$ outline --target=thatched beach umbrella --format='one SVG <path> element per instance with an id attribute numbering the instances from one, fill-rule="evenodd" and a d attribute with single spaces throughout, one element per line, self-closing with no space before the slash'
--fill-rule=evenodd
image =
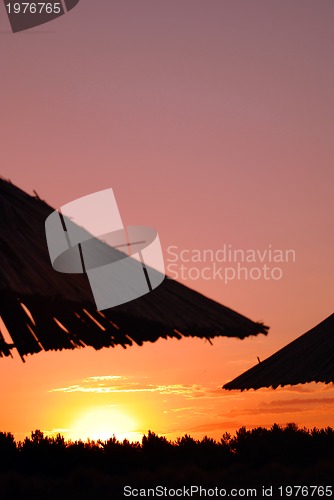
<path id="1" fill-rule="evenodd" d="M 334 313 L 311 330 L 310 330 L 271 356 L 242 374 L 230 382 L 224 385 L 224 389 L 233 390 L 258 389 L 264 387 L 271 387 L 276 388 L 279 386 L 294 385 L 312 382 L 318 382 L 329 383 L 334 382 Z"/>
<path id="2" fill-rule="evenodd" d="M 167 279 L 157 288 L 148 294 L 133 301 L 101 312 L 97 310 L 86 274 L 63 274 L 55 271 L 51 265 L 45 235 L 45 220 L 54 210 L 38 197 L 32 197 L 9 182 L 0 178 L 0 317 L 7 331 L 0 333 L 0 356 L 11 356 L 11 350 L 16 348 L 21 357 L 44 350 L 72 349 L 88 345 L 97 349 L 116 345 L 129 346 L 134 342 L 140 345 L 145 341 L 154 342 L 159 338 L 191 336 L 209 339 L 219 336 L 243 338 L 261 333 L 267 334 L 268 328 L 261 323 L 256 323 L 173 280 Z"/>

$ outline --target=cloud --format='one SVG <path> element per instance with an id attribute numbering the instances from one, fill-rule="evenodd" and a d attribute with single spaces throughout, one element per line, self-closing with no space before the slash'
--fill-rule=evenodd
<path id="1" fill-rule="evenodd" d="M 191 398 L 196 398 L 206 396 L 206 389 L 203 387 L 195 384 L 191 385 L 176 384 L 164 385 L 149 384 L 141 382 L 133 382 L 129 377 L 117 376 L 94 376 L 83 380 L 78 384 L 53 389 L 49 392 L 78 393 L 94 393 L 98 394 L 115 393 L 119 394 L 124 393 L 156 393 L 164 395 L 180 395 Z"/>
<path id="2" fill-rule="evenodd" d="M 194 384 L 152 384 L 145 376 L 139 377 L 115 375 L 98 375 L 91 376 L 71 385 L 55 388 L 49 392 L 65 393 L 75 393 L 103 395 L 147 395 L 152 394 L 165 400 L 161 411 L 164 416 L 168 414 L 174 428 L 182 425 L 181 432 L 186 427 L 188 432 L 200 432 L 207 433 L 242 427 L 247 421 L 247 426 L 256 419 L 266 420 L 266 415 L 269 420 L 286 419 L 295 419 L 297 415 L 312 416 L 312 418 L 317 414 L 332 414 L 334 409 L 334 391 L 330 392 L 323 386 L 319 392 L 314 392 L 314 388 L 293 391 L 285 388 L 281 390 L 265 389 L 256 393 L 226 392 L 222 390 L 220 386 L 210 383 L 206 385 Z"/>
<path id="3" fill-rule="evenodd" d="M 70 429 L 66 428 L 54 428 L 47 430 L 43 430 L 43 432 L 44 436 L 49 437 L 54 437 L 59 434 L 62 435 L 66 435 L 69 431 L 70 433 Z"/>
<path id="4" fill-rule="evenodd" d="M 125 379 L 126 381 L 127 377 L 121 376 L 111 376 L 107 375 L 109 376 L 93 376 L 86 379 L 84 380 L 87 381 L 106 381 L 121 380 Z"/>
<path id="5" fill-rule="evenodd" d="M 186 406 L 188 407 L 184 407 L 172 408 L 168 411 L 171 412 L 176 413 L 185 412 L 192 412 L 197 408 L 192 406 Z"/>
<path id="6" fill-rule="evenodd" d="M 325 384 L 319 383 L 317 383 L 313 382 L 315 383 L 304 384 L 300 384 L 296 386 L 290 386 L 280 387 L 276 389 L 276 392 L 286 392 L 302 394 L 319 393 L 325 392 L 332 391 L 334 392 L 334 383 Z"/>
<path id="7" fill-rule="evenodd" d="M 284 406 L 285 404 L 296 405 L 301 405 L 299 404 L 306 405 L 330 405 L 334 404 L 334 397 L 324 397 L 320 398 L 298 398 L 287 400 L 280 400 L 273 402 L 268 403 L 268 405 L 274 404 L 280 406 Z"/>
<path id="8" fill-rule="evenodd" d="M 230 417 L 239 416 L 249 416 L 265 414 L 275 414 L 294 413 L 294 414 L 308 411 L 308 412 L 316 410 L 332 408 L 334 405 L 334 397 L 322 397 L 317 398 L 298 398 L 283 400 L 277 400 L 266 403 L 262 402 L 257 407 L 240 409 L 232 409 L 224 415 Z"/>
<path id="9" fill-rule="evenodd" d="M 230 421 L 222 421 L 208 422 L 193 427 L 189 429 L 189 433 L 193 433 L 197 432 L 208 433 L 214 431 L 221 431 L 222 435 L 227 429 L 234 428 L 238 429 L 246 425 L 242 422 L 232 420 Z M 253 428 L 257 427 L 257 425 L 247 425 L 247 428 Z"/>

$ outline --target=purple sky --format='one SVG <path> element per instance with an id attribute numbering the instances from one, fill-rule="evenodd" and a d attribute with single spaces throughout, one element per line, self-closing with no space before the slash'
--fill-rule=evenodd
<path id="1" fill-rule="evenodd" d="M 186 347 L 190 362 L 172 372 L 176 380 L 210 380 L 218 386 L 261 359 L 319 322 L 333 311 L 333 171 L 334 5 L 331 0 L 290 2 L 205 0 L 142 1 L 81 0 L 78 6 L 67 15 L 37 29 L 12 35 L 4 8 L 0 5 L 1 115 L 1 174 L 31 194 L 34 189 L 55 208 L 83 195 L 109 187 L 113 187 L 124 223 L 154 226 L 158 229 L 165 255 L 170 244 L 182 249 L 219 249 L 226 243 L 242 249 L 282 248 L 296 250 L 296 263 L 285 264 L 283 280 L 236 280 L 225 286 L 220 280 L 187 280 L 186 284 L 256 320 L 262 320 L 271 326 L 269 337 L 238 342 L 218 340 L 211 349 L 196 341 L 170 344 L 169 356 Z M 157 380 L 168 367 L 164 341 L 123 355 L 114 350 L 101 353 L 88 352 L 92 367 L 91 376 L 110 372 L 128 375 L 146 361 L 147 376 Z M 28 384 L 49 365 L 40 354 L 24 368 Z M 4 369 L 23 374 L 16 361 L 1 361 L 0 372 Z M 75 356 L 79 376 L 85 377 L 81 364 L 88 355 Z M 51 365 L 69 354 L 50 355 Z M 63 378 L 70 380 L 77 375 L 64 369 Z M 56 374 L 50 385 L 57 384 Z M 203 369 L 198 373 L 199 359 Z M 4 420 L 10 431 L 10 421 Z"/>

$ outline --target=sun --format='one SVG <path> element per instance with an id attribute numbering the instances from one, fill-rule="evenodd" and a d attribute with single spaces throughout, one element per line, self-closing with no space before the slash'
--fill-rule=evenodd
<path id="1" fill-rule="evenodd" d="M 135 419 L 116 407 L 96 407 L 83 412 L 77 420 L 76 419 L 68 432 L 68 438 L 74 440 L 85 440 L 89 439 L 94 440 L 100 440 L 104 441 L 114 436 L 121 441 L 125 439 L 132 441 L 141 440 L 141 434 L 136 430 L 137 424 Z"/>

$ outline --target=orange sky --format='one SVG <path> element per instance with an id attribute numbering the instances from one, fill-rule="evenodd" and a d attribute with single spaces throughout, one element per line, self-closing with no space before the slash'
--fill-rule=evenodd
<path id="1" fill-rule="evenodd" d="M 82 0 L 76 9 L 59 20 L 26 33 L 11 35 L 2 3 L 0 7 L 1 113 L 1 174 L 32 194 L 33 188 L 55 208 L 80 196 L 112 186 L 125 224 L 151 225 L 158 229 L 166 260 L 169 248 L 218 250 L 229 244 L 238 249 L 294 249 L 297 260 L 282 264 L 283 275 L 281 280 L 234 280 L 226 284 L 220 279 L 185 280 L 185 284 L 244 314 L 271 326 L 269 336 L 243 340 L 217 338 L 212 345 L 196 339 L 173 340 L 127 349 L 117 348 L 96 352 L 89 348 L 77 352 L 43 353 L 29 358 L 24 366 L 19 359 L 0 360 L 0 388 L 2 396 L 0 430 L 13 431 L 19 438 L 37 427 L 49 432 L 59 428 L 69 437 L 108 431 L 135 437 L 150 429 L 173 437 L 186 432 L 198 436 L 208 434 L 217 437 L 242 425 L 268 425 L 293 421 L 305 426 L 333 426 L 334 392 L 330 386 L 312 385 L 244 393 L 226 393 L 220 389 L 225 382 L 270 354 L 321 321 L 333 311 L 333 100 L 334 76 L 333 53 L 333 2 L 325 0 L 293 2 L 197 0 L 123 2 Z"/>

